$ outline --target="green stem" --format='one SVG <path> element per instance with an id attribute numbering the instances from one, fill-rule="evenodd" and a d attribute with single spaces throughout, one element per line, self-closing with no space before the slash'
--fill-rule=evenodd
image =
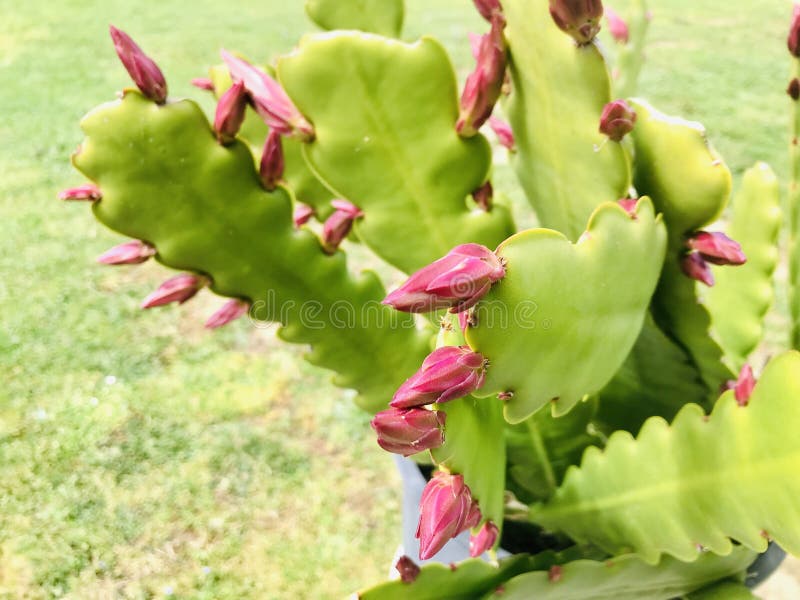
<path id="1" fill-rule="evenodd" d="M 547 492 L 548 497 L 552 496 L 555 492 L 557 488 L 557 482 L 547 449 L 538 426 L 534 417 L 526 419 L 526 424 L 528 428 L 533 449 L 543 470 L 548 487 Z"/>
<path id="2" fill-rule="evenodd" d="M 790 223 L 789 255 L 790 267 L 789 294 L 790 298 L 790 309 L 792 320 L 791 346 L 796 349 L 800 349 L 800 102 L 793 101 L 792 109 L 793 115 L 790 148 L 791 178 L 789 187 L 788 208 Z M 800 78 L 800 61 L 795 61 L 794 76 Z"/>

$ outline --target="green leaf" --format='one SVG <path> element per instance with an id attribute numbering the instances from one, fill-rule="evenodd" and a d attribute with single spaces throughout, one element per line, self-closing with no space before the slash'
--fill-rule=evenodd
<path id="1" fill-rule="evenodd" d="M 708 587 L 693 593 L 687 596 L 687 600 L 758 600 L 758 597 L 745 585 L 741 583 L 733 581 L 726 581 Z"/>
<path id="2" fill-rule="evenodd" d="M 549 502 L 531 507 L 530 520 L 548 529 L 562 531 L 580 543 L 590 542 L 613 554 L 632 551 L 654 565 L 664 552 L 689 562 L 702 555 L 701 547 L 725 556 L 733 550 L 732 538 L 754 550 L 765 551 L 768 537 L 792 554 L 800 553 L 800 479 L 796 476 L 800 462 L 800 353 L 790 352 L 770 361 L 745 408 L 738 406 L 732 390 L 722 395 L 709 418 L 697 405 L 688 405 L 679 413 L 671 427 L 661 418 L 648 419 L 636 440 L 626 432 L 614 433 L 603 452 L 590 447 L 580 467 L 571 469 L 555 496 Z"/>
<path id="3" fill-rule="evenodd" d="M 586 233 L 576 245 L 553 230 L 535 229 L 515 235 L 498 247 L 498 253 L 507 263 L 507 273 L 475 307 L 477 325 L 466 332 L 471 347 L 483 354 L 490 362 L 484 386 L 475 395 L 487 396 L 510 390 L 515 395 L 505 403 L 505 418 L 512 423 L 520 422 L 551 402 L 555 414 L 564 414 L 584 397 L 603 388 L 622 364 L 638 337 L 662 265 L 667 234 L 649 199 L 639 201 L 635 220 L 615 203 L 608 203 L 598 208 L 591 218 Z"/>
<path id="4" fill-rule="evenodd" d="M 333 30 L 352 29 L 375 33 L 390 37 L 400 37 L 404 16 L 404 0 L 306 0 L 305 7 L 308 16 L 320 27 L 327 30 Z"/>
<path id="5" fill-rule="evenodd" d="M 604 60 L 596 44 L 578 48 L 572 38 L 557 28 L 550 17 L 547 0 L 503 0 L 503 6 L 508 22 L 506 31 L 512 59 L 511 68 L 513 91 L 506 108 L 513 128 L 517 150 L 513 162 L 522 186 L 542 225 L 563 232 L 572 242 L 578 239 L 591 213 L 603 202 L 614 201 L 626 196 L 631 182 L 629 159 L 622 145 L 608 140 L 598 129 L 603 108 L 611 100 L 610 83 Z"/>
<path id="6" fill-rule="evenodd" d="M 459 243 L 474 242 L 493 248 L 515 231 L 508 209 L 497 204 L 489 213 L 468 205 L 467 196 L 486 181 L 491 157 L 487 141 L 480 135 L 466 140 L 458 136 L 454 127 L 459 113 L 454 71 L 443 48 L 429 37 L 412 44 L 351 32 L 340 32 L 321 36 L 306 36 L 297 51 L 279 62 L 278 73 L 282 84 L 303 114 L 314 124 L 316 139 L 304 147 L 305 156 L 315 173 L 337 194 L 362 208 L 366 215 L 355 226 L 358 237 L 387 262 L 409 273 L 442 257 Z"/>
<path id="7" fill-rule="evenodd" d="M 367 272 L 356 278 L 347 273 L 345 254 L 325 255 L 314 233 L 294 230 L 290 197 L 282 188 L 268 194 L 261 188 L 250 151 L 243 142 L 221 147 L 196 103 L 184 100 L 159 106 L 143 98 L 138 92 L 127 91 L 123 99 L 94 109 L 81 123 L 87 137 L 74 159 L 75 166 L 101 187 L 104 198 L 93 206 L 96 217 L 108 227 L 125 235 L 155 244 L 160 262 L 172 268 L 193 270 L 212 276 L 215 293 L 252 300 L 256 318 L 283 324 L 280 334 L 284 340 L 313 346 L 307 360 L 338 372 L 337 384 L 360 391 L 359 405 L 374 411 L 384 407 L 398 385 L 416 370 L 429 349 L 429 334 L 416 329 L 414 319 L 379 304 L 386 292 L 375 274 Z"/>
<path id="8" fill-rule="evenodd" d="M 727 232 L 729 236 L 741 244 L 747 259 L 747 264 L 735 268 L 725 267 L 714 267 L 715 285 L 706 295 L 706 304 L 712 316 L 714 334 L 725 352 L 727 362 L 735 372 L 739 370 L 764 337 L 764 319 L 774 300 L 773 275 L 779 261 L 778 241 L 782 220 L 778 179 L 766 163 L 758 163 L 745 173 L 740 189 L 734 200 L 733 217 Z"/>

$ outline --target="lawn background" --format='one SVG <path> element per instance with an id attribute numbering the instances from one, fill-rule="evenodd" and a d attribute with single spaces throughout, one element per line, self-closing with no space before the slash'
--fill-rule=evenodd
<path id="1" fill-rule="evenodd" d="M 85 206 L 65 205 L 54 199 L 59 189 L 82 182 L 67 159 L 82 138 L 77 123 L 84 113 L 129 83 L 106 34 L 109 22 L 127 30 L 159 62 L 169 81 L 172 96 L 194 96 L 210 111 L 210 99 L 187 83 L 216 61 L 222 45 L 262 60 L 291 48 L 307 25 L 300 0 L 255 2 L 76 0 L 0 0 L 0 598 L 151 598 L 336 598 L 384 576 L 399 537 L 399 485 L 389 456 L 377 448 L 367 426 L 368 418 L 353 407 L 348 393 L 329 384 L 329 374 L 302 362 L 302 348 L 276 342 L 273 330 L 258 330 L 244 320 L 212 335 L 202 330 L 203 319 L 221 303 L 209 293 L 182 307 L 141 312 L 137 303 L 167 275 L 159 265 L 112 269 L 95 266 L 93 258 L 120 239 L 96 224 Z M 788 102 L 784 94 L 790 66 L 784 42 L 791 5 L 784 0 L 652 0 L 654 18 L 641 90 L 661 109 L 701 121 L 737 176 L 757 159 L 769 161 L 783 177 L 787 172 Z M 471 65 L 465 32 L 484 28 L 467 0 L 409 0 L 405 38 L 436 32 L 453 56 L 462 79 Z M 524 205 L 500 152 L 497 180 L 522 209 Z M 771 321 L 773 341 L 781 344 L 785 331 L 780 309 Z"/>

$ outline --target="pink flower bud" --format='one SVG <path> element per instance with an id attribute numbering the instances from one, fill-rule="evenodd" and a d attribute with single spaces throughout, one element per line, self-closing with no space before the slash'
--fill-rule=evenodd
<path id="1" fill-rule="evenodd" d="M 787 41 L 787 46 L 791 55 L 800 59 L 800 4 L 795 3 L 794 6 L 792 20 Z"/>
<path id="2" fill-rule="evenodd" d="M 314 129 L 292 102 L 281 86 L 271 77 L 244 60 L 236 57 L 222 49 L 222 57 L 229 69 L 232 78 L 234 82 L 242 81 L 257 112 L 271 129 L 283 135 L 298 137 L 304 141 L 311 141 L 314 136 Z"/>
<path id="3" fill-rule="evenodd" d="M 500 258 L 486 247 L 478 244 L 465 244 L 456 247 L 444 257 L 416 272 L 401 286 L 386 297 L 383 302 L 401 311 L 418 313 L 429 312 L 444 308 L 450 308 L 454 312 L 465 310 L 478 302 L 489 290 L 492 284 L 505 276 L 505 269 Z"/>
<path id="4" fill-rule="evenodd" d="M 96 185 L 90 184 L 79 186 L 61 191 L 58 196 L 61 200 L 75 201 L 74 200 L 95 202 L 102 198 L 102 194 L 100 190 Z"/>
<path id="5" fill-rule="evenodd" d="M 244 120 L 247 106 L 247 94 L 243 82 L 239 81 L 231 86 L 221 97 L 217 104 L 214 123 L 214 128 L 217 133 L 218 140 L 224 144 L 232 142 L 238 133 Z"/>
<path id="6" fill-rule="evenodd" d="M 412 559 L 405 555 L 400 557 L 395 566 L 395 567 L 399 574 L 402 582 L 408 584 L 413 583 L 419 576 L 421 572 L 420 567 L 413 562 Z"/>
<path id="7" fill-rule="evenodd" d="M 194 78 L 191 80 L 191 84 L 201 90 L 215 92 L 215 87 L 212 80 L 209 78 Z"/>
<path id="8" fill-rule="evenodd" d="M 314 209 L 306 204 L 298 203 L 295 208 L 293 214 L 294 227 L 299 228 L 306 224 L 314 215 Z"/>
<path id="9" fill-rule="evenodd" d="M 446 346 L 437 349 L 427 356 L 419 370 L 402 384 L 394 395 L 390 405 L 395 408 L 411 408 L 434 403 L 442 403 L 465 396 L 482 386 L 485 378 L 487 361 L 480 353 L 474 352 L 467 346 Z"/>
<path id="10" fill-rule="evenodd" d="M 345 200 L 338 199 L 331 201 L 331 205 L 337 210 L 326 220 L 323 226 L 323 249 L 327 252 L 332 254 L 351 231 L 354 220 L 361 217 L 365 214 L 358 207 Z"/>
<path id="11" fill-rule="evenodd" d="M 141 241 L 137 240 L 115 246 L 98 257 L 96 261 L 103 264 L 114 265 L 140 264 L 146 261 L 151 257 L 156 254 L 156 249 L 151 245 Z"/>
<path id="12" fill-rule="evenodd" d="M 267 191 L 273 191 L 282 179 L 285 167 L 285 161 L 283 152 L 281 135 L 277 132 L 273 130 L 269 134 L 266 140 L 261 159 L 259 172 L 262 184 Z"/>
<path id="13" fill-rule="evenodd" d="M 559 28 L 574 38 L 578 44 L 584 45 L 592 42 L 600 29 L 600 20 L 603 14 L 603 6 L 601 0 L 550 0 L 550 13 L 554 21 Z"/>
<path id="14" fill-rule="evenodd" d="M 162 72 L 153 60 L 146 55 L 130 36 L 112 25 L 109 27 L 111 37 L 120 60 L 132 79 L 143 95 L 159 104 L 164 104 L 167 97 L 167 84 Z"/>
<path id="15" fill-rule="evenodd" d="M 705 260 L 698 253 L 688 253 L 681 260 L 681 267 L 685 275 L 710 287 L 714 286 L 714 278 L 709 266 Z"/>
<path id="16" fill-rule="evenodd" d="M 418 408 L 405 409 L 391 408 L 377 414 L 371 422 L 372 427 L 376 433 L 378 444 L 385 450 L 389 452 L 409 456 L 427 450 L 440 447 L 444 442 L 444 428 L 446 416 L 444 412 Z"/>
<path id="17" fill-rule="evenodd" d="M 467 310 L 460 312 L 457 314 L 459 326 L 462 332 L 465 333 L 469 327 L 474 325 L 473 320 L 473 316 L 472 311 Z"/>
<path id="18" fill-rule="evenodd" d="M 739 244 L 720 232 L 711 232 L 701 231 L 695 233 L 688 239 L 686 244 L 689 249 L 697 251 L 705 261 L 718 265 L 731 265 L 736 266 L 744 264 L 747 260 Z"/>
<path id="19" fill-rule="evenodd" d="M 746 407 L 749 403 L 750 398 L 755 387 L 756 382 L 751 366 L 745 363 L 740 372 L 738 378 L 733 387 L 737 404 L 742 407 Z"/>
<path id="20" fill-rule="evenodd" d="M 626 134 L 632 131 L 636 122 L 637 116 L 634 110 L 623 100 L 617 100 L 607 104 L 604 108 L 601 115 L 599 131 L 607 136 L 613 141 L 618 142 L 622 140 Z"/>
<path id="21" fill-rule="evenodd" d="M 476 68 L 468 77 L 461 98 L 461 111 L 456 127 L 457 132 L 464 137 L 474 136 L 489 117 L 501 93 L 505 78 L 507 59 L 507 47 L 503 32 L 505 21 L 497 14 L 493 19 L 490 32 L 481 37 Z"/>
<path id="22" fill-rule="evenodd" d="M 478 207 L 487 212 L 491 210 L 493 203 L 493 188 L 491 182 L 488 181 L 472 192 L 473 199 Z"/>
<path id="23" fill-rule="evenodd" d="M 221 327 L 247 314 L 250 309 L 250 303 L 239 299 L 231 299 L 224 304 L 221 308 L 210 316 L 204 325 L 208 329 L 213 329 Z"/>
<path id="24" fill-rule="evenodd" d="M 210 283 L 206 277 L 185 273 L 167 280 L 155 291 L 146 297 L 142 303 L 141 308 L 146 309 L 161 306 L 175 302 L 182 304 L 191 298 L 201 289 Z"/>
<path id="25" fill-rule="evenodd" d="M 609 7 L 605 7 L 605 14 L 609 27 L 609 31 L 614 39 L 619 43 L 623 44 L 627 44 L 629 40 L 629 29 L 627 24 L 614 10 Z"/>
<path id="26" fill-rule="evenodd" d="M 471 557 L 475 558 L 480 556 L 485 552 L 491 549 L 496 543 L 499 533 L 498 527 L 490 520 L 487 520 L 476 534 L 471 535 L 469 543 L 469 552 Z"/>
<path id="27" fill-rule="evenodd" d="M 515 140 L 513 132 L 509 124 L 498 117 L 492 116 L 487 121 L 497 137 L 501 145 L 505 147 L 510 151 L 515 151 Z"/>
<path id="28" fill-rule="evenodd" d="M 632 218 L 636 218 L 636 208 L 638 201 L 637 199 L 629 198 L 624 198 L 619 200 L 618 199 L 618 203 Z"/>
<path id="29" fill-rule="evenodd" d="M 474 3 L 478 11 L 484 19 L 491 22 L 495 15 L 502 15 L 502 8 L 500 5 L 499 0 L 474 0 Z"/>
<path id="30" fill-rule="evenodd" d="M 476 502 L 472 498 L 470 489 L 464 482 L 462 475 L 453 475 L 439 470 L 428 483 L 423 491 L 420 503 L 420 516 L 416 536 L 420 541 L 420 560 L 427 560 L 441 550 L 448 541 L 468 529 L 475 526 L 480 522 L 481 514 Z"/>

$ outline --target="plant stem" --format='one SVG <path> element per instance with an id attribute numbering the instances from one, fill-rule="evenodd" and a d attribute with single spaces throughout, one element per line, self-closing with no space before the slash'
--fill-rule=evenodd
<path id="1" fill-rule="evenodd" d="M 552 467 L 547 449 L 534 416 L 526 420 L 526 424 L 528 428 L 533 449 L 543 470 L 548 487 L 547 492 L 548 498 L 556 491 L 557 485 L 555 474 Z"/>

